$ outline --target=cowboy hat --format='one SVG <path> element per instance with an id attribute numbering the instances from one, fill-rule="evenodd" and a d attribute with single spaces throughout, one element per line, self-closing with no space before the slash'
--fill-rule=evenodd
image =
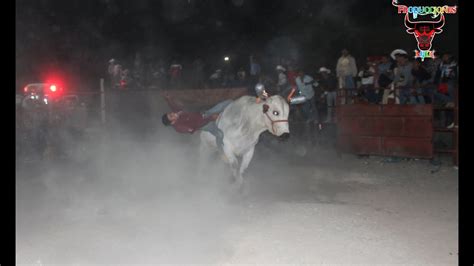
<path id="1" fill-rule="evenodd" d="M 286 71 L 286 70 L 283 66 L 279 65 L 277 65 L 276 68 L 276 70 Z"/>
<path id="2" fill-rule="evenodd" d="M 400 49 L 396 49 L 392 51 L 390 55 L 390 56 L 394 61 L 396 56 L 396 55 L 401 54 L 407 55 L 407 52 L 404 50 Z"/>
<path id="3" fill-rule="evenodd" d="M 320 73 L 324 72 L 329 74 L 330 72 L 331 74 L 331 70 L 329 70 L 329 69 L 325 67 L 321 67 L 319 70 L 319 74 Z"/>

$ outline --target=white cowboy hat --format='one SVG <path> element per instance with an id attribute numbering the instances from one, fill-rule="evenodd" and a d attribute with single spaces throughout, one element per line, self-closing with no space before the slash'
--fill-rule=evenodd
<path id="1" fill-rule="evenodd" d="M 321 67 L 319 70 L 319 73 L 325 72 L 329 74 L 330 72 L 331 74 L 331 70 L 329 70 L 329 69 L 325 67 Z"/>
<path id="2" fill-rule="evenodd" d="M 277 65 L 276 68 L 276 70 L 286 71 L 286 69 L 280 65 Z"/>
<path id="3" fill-rule="evenodd" d="M 398 54 L 406 54 L 404 55 L 409 54 L 404 50 L 400 49 L 396 49 L 392 51 L 390 55 L 390 57 L 394 60 L 395 60 L 395 56 Z"/>

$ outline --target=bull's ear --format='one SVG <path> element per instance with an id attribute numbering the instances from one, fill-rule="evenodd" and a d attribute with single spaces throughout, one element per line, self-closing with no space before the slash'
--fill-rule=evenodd
<path id="1" fill-rule="evenodd" d="M 407 29 L 406 32 L 410 34 L 412 34 L 416 31 L 413 29 Z"/>
<path id="2" fill-rule="evenodd" d="M 264 104 L 263 107 L 263 113 L 265 113 L 269 110 L 269 106 L 266 104 Z"/>

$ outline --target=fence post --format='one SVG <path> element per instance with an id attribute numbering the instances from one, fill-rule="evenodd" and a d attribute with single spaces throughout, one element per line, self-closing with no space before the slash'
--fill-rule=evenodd
<path id="1" fill-rule="evenodd" d="M 100 80 L 100 86 L 101 102 L 100 106 L 101 114 L 101 123 L 104 125 L 106 121 L 106 117 L 105 100 L 105 95 L 104 84 L 104 80 L 102 77 Z"/>

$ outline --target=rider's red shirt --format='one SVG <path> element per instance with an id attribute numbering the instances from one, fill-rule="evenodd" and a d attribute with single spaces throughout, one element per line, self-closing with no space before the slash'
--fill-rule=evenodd
<path id="1" fill-rule="evenodd" d="M 177 132 L 182 133 L 193 133 L 214 119 L 210 116 L 206 118 L 200 113 L 196 112 L 188 112 L 182 111 L 182 108 L 177 105 L 173 100 L 167 98 L 168 103 L 171 108 L 173 112 L 177 112 L 179 115 L 178 119 L 172 125 Z"/>

